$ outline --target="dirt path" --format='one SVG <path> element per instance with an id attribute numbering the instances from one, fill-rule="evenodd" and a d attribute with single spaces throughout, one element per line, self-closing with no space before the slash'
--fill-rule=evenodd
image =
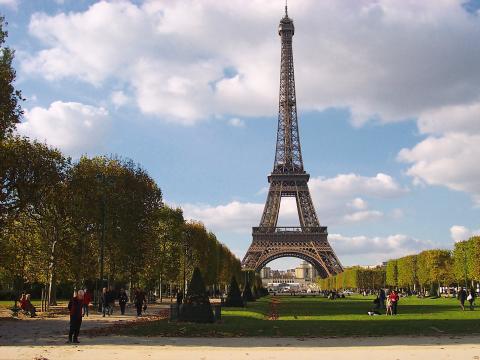
<path id="1" fill-rule="evenodd" d="M 55 345 L 65 342 L 67 337 L 69 325 L 69 316 L 65 312 L 46 317 L 41 315 L 35 318 L 22 317 L 18 318 L 5 318 L 0 319 L 0 346 L 9 345 L 34 345 L 38 344 Z M 125 315 L 120 315 L 118 306 L 112 316 L 103 317 L 96 312 L 90 310 L 90 316 L 83 318 L 81 330 L 81 334 L 84 334 L 95 329 L 101 329 L 113 326 L 117 326 L 131 322 L 155 320 L 160 316 L 165 316 L 164 314 L 169 305 L 164 304 L 160 305 L 150 305 L 145 316 L 137 320 L 134 307 L 128 307 Z"/>
<path id="2" fill-rule="evenodd" d="M 190 338 L 142 338 L 111 336 L 84 339 L 82 345 L 36 346 L 27 345 L 5 346 L 0 347 L 0 360 L 14 359 L 71 360 L 81 359 L 124 360 L 151 358 L 164 359 L 238 360 L 247 359 L 291 360 L 292 358 L 305 360 L 332 359 L 339 360 L 350 359 L 400 359 L 437 359 L 480 359 L 480 337 L 401 337 L 367 338 L 312 339 L 272 338 L 224 338 L 220 339 Z"/>

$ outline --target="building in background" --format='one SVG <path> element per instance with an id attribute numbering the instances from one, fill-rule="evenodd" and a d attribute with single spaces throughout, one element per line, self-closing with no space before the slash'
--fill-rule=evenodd
<path id="1" fill-rule="evenodd" d="M 317 276 L 317 272 L 315 268 L 310 264 L 305 261 L 303 261 L 299 266 L 295 268 L 295 278 L 299 279 L 303 279 L 307 281 L 314 281 Z"/>

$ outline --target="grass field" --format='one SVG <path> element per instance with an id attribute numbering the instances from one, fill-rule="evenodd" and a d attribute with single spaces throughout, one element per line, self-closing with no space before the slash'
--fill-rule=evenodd
<path id="1" fill-rule="evenodd" d="M 372 307 L 372 297 L 352 296 L 346 299 L 330 300 L 318 297 L 283 296 L 278 298 L 280 302 L 277 308 L 279 316 L 278 320 L 268 320 L 271 297 L 263 298 L 253 303 L 249 303 L 247 308 L 222 308 L 222 322 L 214 324 L 202 324 L 178 323 L 162 320 L 139 325 L 122 331 L 124 335 L 161 336 L 284 336 L 306 337 L 351 336 L 419 335 L 460 334 L 480 334 L 480 308 L 476 311 L 461 311 L 457 299 L 420 299 L 412 297 L 400 299 L 398 316 L 369 316 L 365 313 Z"/>

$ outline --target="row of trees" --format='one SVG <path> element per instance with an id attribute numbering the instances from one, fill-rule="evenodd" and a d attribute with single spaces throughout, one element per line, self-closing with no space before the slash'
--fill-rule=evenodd
<path id="1" fill-rule="evenodd" d="M 183 288 L 186 279 L 190 278 L 195 267 L 201 269 L 207 285 L 214 289 L 227 284 L 233 275 L 242 282 L 240 261 L 200 223 L 185 221 L 181 210 L 168 207 L 163 202 L 160 188 L 144 169 L 132 161 L 114 157 L 83 157 L 75 163 L 59 151 L 44 144 L 14 135 L 15 125 L 20 122 L 23 113 L 20 104 L 22 97 L 20 92 L 14 88 L 15 72 L 12 66 L 14 52 L 4 45 L 7 34 L 4 30 L 4 19 L 0 18 L 0 268 L 0 290 L 13 289 L 17 292 L 34 284 L 48 284 L 51 303 L 55 302 L 56 284 L 68 284 L 72 287 L 94 286 L 101 277 L 100 286 L 106 282 L 136 285 L 161 292 L 169 285 Z"/>
<path id="2" fill-rule="evenodd" d="M 351 289 L 360 292 L 369 289 L 378 289 L 385 286 L 385 269 L 382 267 L 373 268 L 369 269 L 356 266 L 354 267 L 346 268 L 342 273 L 322 279 L 317 280 L 319 286 L 321 290 L 332 290 Z"/>
<path id="3" fill-rule="evenodd" d="M 476 236 L 468 240 L 455 243 L 453 251 L 436 249 L 424 251 L 416 255 L 407 256 L 389 261 L 386 268 L 386 284 L 390 286 L 412 290 L 419 290 L 424 293 L 426 290 L 437 291 L 442 286 L 456 286 L 475 287 L 475 283 L 480 282 L 480 237 Z"/>

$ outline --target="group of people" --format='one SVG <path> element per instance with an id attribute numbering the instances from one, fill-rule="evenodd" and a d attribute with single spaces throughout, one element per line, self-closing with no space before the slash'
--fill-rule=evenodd
<path id="1" fill-rule="evenodd" d="M 463 287 L 459 290 L 458 295 L 458 299 L 459 299 L 462 310 L 465 310 L 465 301 L 468 301 L 470 310 L 472 311 L 474 310 L 474 306 L 476 295 L 475 290 L 472 288 L 469 290 L 468 295 L 466 290 Z"/>
<path id="2" fill-rule="evenodd" d="M 107 316 L 105 315 L 111 316 L 113 313 L 116 299 L 118 299 L 118 303 L 120 307 L 121 315 L 124 315 L 129 298 L 124 288 L 122 288 L 118 294 L 118 298 L 112 287 L 108 288 L 103 288 L 101 297 L 102 311 L 103 317 Z M 147 308 L 147 299 L 145 294 L 140 288 L 135 288 L 133 295 L 133 300 L 136 309 L 137 317 L 141 316 L 143 312 L 145 312 Z"/>
<path id="3" fill-rule="evenodd" d="M 22 293 L 22 294 L 19 301 L 21 310 L 26 314 L 28 314 L 32 317 L 36 317 L 36 310 L 35 306 L 31 303 L 31 295 L 29 294 Z"/>
<path id="4" fill-rule="evenodd" d="M 73 296 L 70 300 L 68 306 L 70 317 L 70 328 L 67 343 L 79 343 L 78 338 L 83 317 L 89 314 L 89 306 L 92 300 L 91 294 L 86 289 L 73 292 Z M 102 293 L 100 298 L 102 309 L 102 315 L 103 317 L 112 315 L 115 304 L 115 300 L 118 298 L 121 314 L 125 315 L 126 306 L 129 300 L 127 293 L 122 287 L 117 297 L 112 287 L 108 288 L 102 288 Z M 141 289 L 138 288 L 134 290 L 134 302 L 135 304 L 137 317 L 142 315 L 142 312 L 145 312 L 147 308 L 147 298 L 145 294 Z"/>
<path id="5" fill-rule="evenodd" d="M 385 310 L 385 315 L 397 315 L 398 311 L 398 303 L 400 298 L 398 293 L 394 290 L 386 292 L 381 288 L 373 302 L 374 306 L 372 310 L 368 311 L 368 315 L 372 316 L 381 314 L 381 311 Z"/>

